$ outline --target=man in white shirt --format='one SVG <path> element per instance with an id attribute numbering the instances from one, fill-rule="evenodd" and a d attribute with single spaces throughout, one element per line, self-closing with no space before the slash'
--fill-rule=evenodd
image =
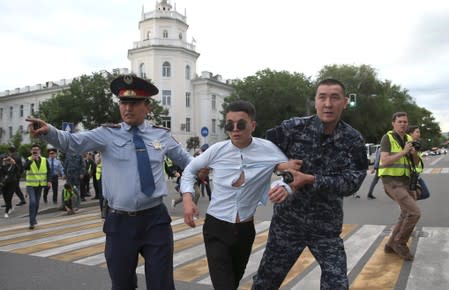
<path id="1" fill-rule="evenodd" d="M 255 236 L 255 232 L 253 216 L 259 203 L 265 204 L 268 196 L 273 203 L 283 202 L 288 197 L 289 186 L 285 183 L 270 190 L 270 180 L 274 169 L 281 170 L 289 169 L 299 170 L 300 162 L 293 160 L 287 163 L 288 159 L 279 148 L 269 141 L 264 139 L 252 137 L 252 133 L 256 126 L 256 114 L 254 106 L 250 103 L 245 101 L 237 101 L 230 104 L 226 110 L 226 124 L 225 128 L 229 135 L 230 139 L 214 144 L 206 151 L 192 160 L 184 170 L 181 181 L 181 190 L 183 194 L 184 214 L 185 223 L 195 228 L 194 218 L 199 214 L 198 209 L 192 200 L 196 174 L 203 168 L 212 168 L 214 173 L 212 198 L 208 207 L 203 228 L 203 233 L 210 275 L 215 290 L 229 290 L 238 288 L 239 282 L 243 275 L 248 261 Z"/>

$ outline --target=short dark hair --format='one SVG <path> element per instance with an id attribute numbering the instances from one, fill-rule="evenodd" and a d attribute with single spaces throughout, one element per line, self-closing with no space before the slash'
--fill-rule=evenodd
<path id="1" fill-rule="evenodd" d="M 392 121 L 394 122 L 397 118 L 405 116 L 408 117 L 408 114 L 405 112 L 395 112 L 392 116 Z"/>
<path id="2" fill-rule="evenodd" d="M 36 147 L 40 149 L 41 149 L 40 145 L 36 143 L 35 143 L 31 145 L 31 149 Z"/>
<path id="3" fill-rule="evenodd" d="M 10 146 L 8 149 L 8 150 L 10 153 L 14 153 L 16 150 L 17 149 L 13 146 Z"/>
<path id="4" fill-rule="evenodd" d="M 419 126 L 415 125 L 409 125 L 407 129 L 406 133 L 409 134 L 413 133 L 416 129 L 419 129 Z"/>
<path id="5" fill-rule="evenodd" d="M 72 189 L 72 185 L 68 182 L 64 184 L 64 188 L 67 190 Z"/>
<path id="6" fill-rule="evenodd" d="M 343 83 L 336 79 L 332 78 L 327 78 L 318 82 L 318 83 L 316 87 L 317 90 L 319 86 L 324 85 L 338 85 L 342 88 L 344 96 L 346 96 L 345 89 L 345 87 Z"/>
<path id="7" fill-rule="evenodd" d="M 55 148 L 49 148 L 47 151 L 47 153 L 53 152 L 57 153 L 57 149 Z"/>
<path id="8" fill-rule="evenodd" d="M 248 114 L 252 121 L 256 119 L 256 110 L 253 104 L 247 101 L 241 100 L 236 100 L 238 101 L 231 102 L 227 107 L 225 111 L 225 115 L 229 112 L 244 112 Z"/>

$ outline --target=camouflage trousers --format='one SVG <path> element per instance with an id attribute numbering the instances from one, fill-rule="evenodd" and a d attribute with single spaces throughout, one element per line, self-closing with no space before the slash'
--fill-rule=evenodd
<path id="1" fill-rule="evenodd" d="M 253 278 L 252 290 L 264 290 L 279 289 L 280 286 L 291 268 L 306 247 L 308 247 L 320 266 L 321 270 L 321 285 L 320 289 L 344 290 L 348 289 L 347 268 L 346 256 L 342 239 L 338 237 L 334 238 L 312 240 L 294 239 L 295 233 L 284 230 L 286 228 L 272 223 L 266 248 L 258 270 L 256 274 Z"/>

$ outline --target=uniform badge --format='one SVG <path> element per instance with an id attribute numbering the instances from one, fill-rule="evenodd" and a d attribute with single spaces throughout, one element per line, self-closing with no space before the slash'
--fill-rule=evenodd
<path id="1" fill-rule="evenodd" d="M 159 150 L 163 149 L 162 148 L 162 146 L 159 140 L 155 140 L 155 142 L 154 140 L 152 144 L 154 148 L 154 149 Z"/>

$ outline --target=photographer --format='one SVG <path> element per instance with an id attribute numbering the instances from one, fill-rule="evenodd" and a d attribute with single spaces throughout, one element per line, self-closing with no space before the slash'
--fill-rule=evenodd
<path id="1" fill-rule="evenodd" d="M 43 190 L 47 185 L 50 189 L 52 185 L 50 181 L 50 173 L 48 161 L 45 157 L 40 156 L 41 152 L 39 145 L 33 144 L 31 148 L 31 155 L 26 161 L 24 167 L 26 171 L 26 187 L 29 198 L 29 214 L 30 224 L 29 229 L 33 229 L 37 223 L 36 217 L 38 212 L 41 194 Z"/>
<path id="2" fill-rule="evenodd" d="M 397 112 L 393 114 L 392 121 L 393 130 L 386 133 L 381 140 L 381 153 L 379 169 L 379 175 L 383 182 L 385 191 L 389 197 L 396 201 L 401 210 L 400 216 L 384 249 L 386 253 L 395 253 L 406 260 L 413 260 L 413 256 L 408 248 L 407 243 L 421 215 L 421 211 L 417 204 L 417 192 L 411 189 L 411 185 L 416 184 L 411 182 L 411 176 L 415 175 L 411 173 L 411 164 L 418 164 L 420 160 L 411 136 L 405 133 L 408 127 L 408 115 L 404 112 Z"/>
<path id="3" fill-rule="evenodd" d="M 430 196 L 430 193 L 428 188 L 427 185 L 424 180 L 419 174 L 421 174 L 424 168 L 424 164 L 422 159 L 421 156 L 421 141 L 420 143 L 421 136 L 419 127 L 415 125 L 412 125 L 408 127 L 407 132 L 412 138 L 412 145 L 419 154 L 418 153 L 419 158 L 419 162 L 418 163 L 414 163 L 417 175 L 416 176 L 416 184 L 411 185 L 416 187 L 418 183 L 421 188 L 421 195 L 424 196 Z"/>
<path id="4" fill-rule="evenodd" d="M 18 172 L 19 170 L 17 165 L 14 159 L 10 156 L 5 155 L 1 157 L 2 163 L 0 170 L 1 170 L 0 189 L 3 193 L 3 197 L 6 205 L 4 217 L 8 218 L 13 209 L 12 206 L 12 198 L 15 190 L 17 179 Z"/>

